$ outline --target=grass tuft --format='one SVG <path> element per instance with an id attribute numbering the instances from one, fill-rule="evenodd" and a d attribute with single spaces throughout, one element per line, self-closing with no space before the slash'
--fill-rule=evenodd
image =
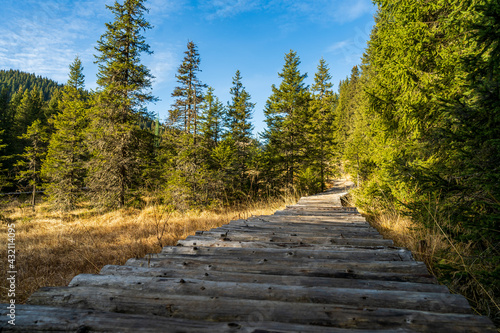
<path id="1" fill-rule="evenodd" d="M 1 205 L 2 214 L 0 225 L 0 234 L 3 238 L 1 243 L 6 244 L 8 224 L 15 223 L 16 235 L 16 267 L 17 271 L 16 294 L 16 303 L 24 303 L 33 292 L 42 287 L 49 286 L 63 286 L 68 284 L 74 276 L 83 273 L 98 273 L 104 265 L 112 264 L 121 265 L 131 258 L 139 258 L 151 253 L 158 253 L 163 246 L 175 245 L 179 239 L 183 239 L 199 230 L 207 230 L 226 224 L 231 220 L 249 217 L 253 215 L 267 215 L 292 203 L 295 198 L 280 198 L 248 203 L 244 208 L 238 207 L 221 211 L 190 211 L 183 213 L 171 212 L 168 207 L 150 203 L 142 209 L 127 208 L 103 213 L 85 207 L 68 212 L 54 211 L 46 204 L 39 205 L 35 213 L 18 200 L 12 200 Z M 2 275 L 8 272 L 6 246 L 2 246 L 0 250 Z M 1 277 L 3 282 L 0 303 L 8 302 L 6 277 Z"/>

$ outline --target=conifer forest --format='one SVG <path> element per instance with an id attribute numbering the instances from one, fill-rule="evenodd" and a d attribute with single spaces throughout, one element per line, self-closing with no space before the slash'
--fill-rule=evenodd
<path id="1" fill-rule="evenodd" d="M 228 101 L 219 100 L 209 82 L 201 82 L 198 73 L 203 70 L 203 57 L 194 41 L 188 41 L 182 62 L 176 66 L 176 88 L 170 93 L 174 101 L 164 122 L 146 108 L 159 98 L 152 89 L 153 76 L 142 60 L 153 52 L 145 36 L 152 27 L 148 21 L 146 0 L 122 0 L 107 8 L 115 19 L 106 25 L 94 51 L 98 72 L 96 90 L 87 90 L 81 59 L 77 56 L 68 67 L 67 83 L 62 84 L 14 69 L 1 69 L 0 74 L 0 193 L 29 192 L 26 196 L 33 211 L 42 200 L 61 212 L 87 205 L 106 211 L 128 207 L 140 207 L 149 197 L 180 212 L 195 209 L 218 209 L 245 204 L 262 198 L 319 193 L 327 189 L 330 180 L 348 175 L 357 186 L 352 192 L 353 203 L 370 217 L 390 212 L 413 220 L 417 228 L 426 232 L 437 231 L 469 252 L 457 262 L 443 259 L 438 254 L 427 261 L 442 283 L 452 284 L 458 292 L 461 286 L 476 284 L 481 285 L 468 298 L 477 300 L 477 310 L 499 322 L 500 313 L 500 3 L 490 0 L 444 1 L 417 1 L 375 0 L 378 9 L 372 31 L 361 62 L 334 90 L 331 73 L 336 67 L 318 56 L 317 72 L 302 73 L 300 55 L 292 49 L 283 56 L 283 65 L 264 107 L 266 129 L 257 136 L 253 134 L 252 114 L 255 108 L 250 91 L 245 88 L 245 73 L 235 71 Z M 311 86 L 304 83 L 309 74 L 315 78 Z"/>

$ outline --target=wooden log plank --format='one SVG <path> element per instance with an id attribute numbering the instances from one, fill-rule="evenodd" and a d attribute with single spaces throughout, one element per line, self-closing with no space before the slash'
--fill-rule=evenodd
<path id="1" fill-rule="evenodd" d="M 319 227 L 307 226 L 301 226 L 299 227 L 291 225 L 271 225 L 263 223 L 259 225 L 252 225 L 234 224 L 230 223 L 219 227 L 208 230 L 208 231 L 229 230 L 243 232 L 278 232 L 295 233 L 303 235 L 320 235 L 324 234 L 339 235 L 343 233 L 350 234 L 348 233 L 364 234 L 362 233 L 371 234 L 379 234 L 379 232 L 374 228 L 368 226 L 364 227 L 358 226 L 341 227 L 331 226 L 323 226 Z"/>
<path id="2" fill-rule="evenodd" d="M 337 267 L 332 263 L 321 265 L 314 262 L 310 262 L 295 266 L 284 263 L 279 263 L 270 260 L 266 261 L 263 260 L 259 261 L 226 260 L 218 262 L 214 261 L 205 261 L 194 258 L 189 260 L 167 259 L 131 259 L 127 261 L 127 265 L 131 266 L 146 267 L 168 267 L 178 269 L 204 269 L 208 272 L 214 271 L 229 272 L 238 272 L 264 274 L 279 275 L 296 275 L 341 278 L 350 278 L 355 279 L 396 281 L 419 282 L 427 281 L 434 284 L 434 278 L 428 274 L 425 266 L 413 265 L 394 265 L 397 264 L 405 264 L 411 262 L 383 262 L 387 264 L 378 266 L 375 264 L 369 263 L 362 265 L 355 265 L 351 263 L 337 263 Z"/>
<path id="3" fill-rule="evenodd" d="M 248 227 L 252 227 L 265 229 L 274 228 L 293 228 L 297 230 L 324 230 L 347 229 L 351 229 L 353 228 L 361 230 L 368 229 L 372 230 L 377 229 L 371 227 L 368 222 L 358 222 L 354 223 L 348 222 L 335 222 L 315 223 L 315 224 L 304 222 L 267 221 L 263 220 L 255 220 L 240 220 L 232 221 L 226 224 L 221 227 L 231 226 Z"/>
<path id="4" fill-rule="evenodd" d="M 328 216 L 322 215 L 324 216 L 292 215 L 294 214 L 282 215 L 268 215 L 254 216 L 247 219 L 247 220 L 252 221 L 279 222 L 294 222 L 301 223 L 320 224 L 329 223 L 333 224 L 338 223 L 366 223 L 366 219 L 362 215 L 358 213 L 354 214 L 355 213 L 340 213 L 332 213 Z"/>
<path id="5" fill-rule="evenodd" d="M 279 275 L 209 270 L 203 268 L 186 268 L 181 270 L 169 267 L 149 267 L 106 265 L 101 270 L 100 274 L 107 275 L 117 275 L 151 277 L 180 278 L 191 278 L 200 280 L 237 282 L 248 283 L 277 283 L 290 286 L 321 287 L 330 287 L 364 289 L 417 291 L 424 292 L 445 293 L 449 292 L 447 287 L 438 284 L 434 278 L 429 276 L 425 277 L 420 277 L 417 282 L 407 282 L 384 280 L 372 280 L 348 277 L 319 277 L 303 275 Z"/>
<path id="6" fill-rule="evenodd" d="M 8 324 L 6 320 L 0 321 L 0 332 L 28 332 L 32 333 L 51 332 L 89 332 L 155 333 L 159 332 L 166 333 L 195 333 L 218 332 L 222 333 L 281 332 L 346 333 L 398 333 L 411 331 L 392 330 L 353 330 L 328 327 L 290 324 L 275 322 L 254 321 L 238 322 L 221 322 L 188 320 L 180 318 L 169 318 L 149 315 L 127 314 L 98 311 L 86 309 L 32 305 L 16 305 L 16 326 Z M 2 304 L 0 311 L 1 318 L 6 318 L 8 312 Z"/>
<path id="7" fill-rule="evenodd" d="M 236 269 L 261 269 L 266 268 L 276 269 L 284 271 L 291 270 L 297 271 L 306 270 L 340 270 L 348 272 L 358 271 L 376 273 L 399 273 L 423 275 L 428 274 L 425 264 L 421 262 L 411 261 L 366 261 L 317 259 L 313 260 L 295 259 L 266 258 L 246 257 L 242 256 L 236 258 L 232 257 L 179 255 L 168 255 L 163 257 L 157 258 L 153 256 L 146 258 L 132 258 L 127 261 L 126 265 L 136 266 L 163 267 L 176 265 L 180 267 L 193 266 L 216 265 L 221 268 Z"/>
<path id="8" fill-rule="evenodd" d="M 335 215 L 335 211 L 310 210 L 279 210 L 274 213 L 275 215 L 290 216 L 308 216 L 312 217 L 329 216 L 333 216 Z M 345 211 L 344 214 L 356 214 L 359 212 L 355 211 L 351 212 Z"/>
<path id="9" fill-rule="evenodd" d="M 330 203 L 310 202 L 306 202 L 302 203 L 298 203 L 293 205 L 286 206 L 285 210 L 315 210 L 319 211 L 323 210 L 328 211 L 340 211 L 344 212 L 345 211 L 351 212 L 356 210 L 357 211 L 355 207 L 351 207 L 335 206 Z"/>
<path id="10" fill-rule="evenodd" d="M 221 281 L 211 281 L 183 278 L 156 278 L 104 275 L 81 274 L 75 277 L 68 286 L 73 287 L 85 287 L 92 288 L 96 287 L 117 290 L 122 289 L 138 291 L 142 298 L 147 293 L 153 295 L 176 295 L 237 298 L 239 299 L 268 300 L 288 302 L 346 305 L 368 307 L 379 307 L 428 311 L 439 313 L 471 313 L 470 305 L 462 295 L 402 291 L 324 287 L 314 287 L 292 286 L 274 283 L 270 284 L 245 283 Z"/>
<path id="11" fill-rule="evenodd" d="M 162 252 L 149 254 L 142 258 L 146 260 L 155 259 L 177 259 L 179 260 L 203 258 L 209 261 L 241 260 L 246 262 L 250 260 L 257 262 L 268 260 L 279 261 L 286 261 L 286 263 L 290 265 L 299 266 L 304 263 L 319 260 L 327 260 L 339 262 L 369 262 L 376 261 L 383 262 L 404 261 L 399 257 L 392 256 L 388 258 L 383 257 L 364 252 L 352 252 L 350 256 L 348 252 L 338 253 L 329 257 L 331 258 L 320 258 L 296 257 L 292 255 L 286 256 L 269 255 L 269 253 L 265 254 L 261 254 L 248 252 L 236 253 L 237 252 L 225 254 L 221 252 L 216 255 L 196 253 L 164 253 Z"/>
<path id="12" fill-rule="evenodd" d="M 216 231 L 197 231 L 196 236 L 203 236 L 219 238 L 221 237 L 228 238 L 235 241 L 267 241 L 272 239 L 274 241 L 280 241 L 301 242 L 313 244 L 321 244 L 328 243 L 330 244 L 338 238 L 345 239 L 353 238 L 358 239 L 384 239 L 378 232 L 350 231 L 330 231 L 327 233 L 320 234 L 314 233 L 299 233 L 291 230 L 287 231 L 285 230 L 267 231 L 263 232 L 259 231 L 253 231 L 249 230 L 245 231 L 226 229 L 223 233 Z"/>
<path id="13" fill-rule="evenodd" d="M 195 320 L 220 321 L 224 322 L 239 321 L 255 322 L 266 321 L 276 321 L 286 323 L 309 325 L 318 325 L 342 328 L 365 329 L 374 329 L 401 328 L 413 330 L 417 332 L 467 332 L 471 333 L 480 332 L 494 332 L 490 321 L 486 318 L 474 315 L 465 314 L 436 313 L 414 310 L 340 306 L 336 304 L 297 303 L 291 302 L 252 300 L 218 297 L 163 295 L 153 294 L 123 290 L 113 290 L 106 288 L 66 288 L 48 287 L 39 290 L 30 297 L 29 303 L 35 305 L 41 301 L 44 305 L 83 308 L 89 308 L 101 311 L 110 311 L 123 313 L 144 314 Z"/>
<path id="14" fill-rule="evenodd" d="M 411 251 L 401 248 L 390 248 L 386 247 L 376 248 L 366 248 L 346 247 L 340 246 L 327 251 L 323 250 L 293 249 L 250 248 L 239 248 L 189 247 L 169 246 L 163 248 L 161 253 L 168 254 L 216 255 L 232 255 L 236 256 L 245 254 L 249 256 L 254 255 L 275 258 L 297 258 L 320 259 L 349 259 L 358 260 L 363 258 L 367 260 L 384 261 L 409 261 L 413 260 Z"/>
<path id="15" fill-rule="evenodd" d="M 280 222 L 289 222 L 308 223 L 312 224 L 333 223 L 366 223 L 366 219 L 360 214 L 337 212 L 335 212 L 330 215 L 326 216 L 292 215 L 266 215 L 252 216 L 247 218 L 246 220 L 253 221 Z"/>
<path id="16" fill-rule="evenodd" d="M 251 241 L 231 241 L 231 239 L 225 237 L 221 239 L 198 236 L 189 236 L 184 240 L 179 240 L 178 244 L 182 246 L 210 246 L 233 247 L 268 247 L 272 248 L 295 247 L 313 247 L 320 246 L 326 248 L 331 245 L 342 245 L 365 246 L 391 246 L 394 244 L 392 240 L 386 239 L 375 239 L 353 238 L 332 238 L 317 240 L 313 243 L 314 240 L 310 239 L 308 243 L 306 239 L 298 239 L 298 237 L 291 238 L 269 237 L 260 241 L 255 240 Z"/>

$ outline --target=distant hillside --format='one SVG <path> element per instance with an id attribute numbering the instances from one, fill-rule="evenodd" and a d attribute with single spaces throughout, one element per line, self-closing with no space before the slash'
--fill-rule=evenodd
<path id="1" fill-rule="evenodd" d="M 30 90 L 37 86 L 42 92 L 45 100 L 49 100 L 55 90 L 62 87 L 62 85 L 50 79 L 39 76 L 29 73 L 23 72 L 19 70 L 11 70 L 0 70 L 0 91 L 5 88 L 6 88 L 9 96 L 11 96 L 16 92 L 20 90 L 24 91 L 26 89 Z"/>

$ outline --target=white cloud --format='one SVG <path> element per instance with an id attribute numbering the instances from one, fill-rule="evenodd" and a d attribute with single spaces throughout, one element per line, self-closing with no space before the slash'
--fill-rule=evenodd
<path id="1" fill-rule="evenodd" d="M 335 43 L 327 48 L 327 52 L 329 53 L 332 52 L 336 52 L 339 50 L 345 49 L 351 45 L 352 45 L 352 41 L 350 40 L 344 40 Z"/>
<path id="2" fill-rule="evenodd" d="M 166 82 L 169 82 L 175 79 L 176 64 L 178 63 L 177 55 L 173 52 L 163 47 L 161 52 L 156 52 L 152 55 L 144 58 L 144 62 L 146 66 L 150 69 L 151 73 L 155 78 L 153 82 L 153 89 L 154 89 Z"/>
<path id="3" fill-rule="evenodd" d="M 274 15 L 278 24 L 283 31 L 293 31 L 300 28 L 305 22 L 311 22 L 326 25 L 337 23 L 341 24 L 351 22 L 361 17 L 366 14 L 374 13 L 375 7 L 371 0 L 266 0 L 200 0 L 198 3 L 198 8 L 204 11 L 208 20 L 223 19 L 236 16 L 240 14 L 252 12 L 260 12 Z"/>
<path id="4" fill-rule="evenodd" d="M 333 44 L 326 48 L 326 53 L 337 54 L 337 55 L 341 54 L 344 58 L 344 61 L 349 64 L 354 64 L 358 63 L 364 52 L 366 47 L 366 41 L 369 40 L 370 33 L 372 28 L 372 24 L 367 24 L 364 29 L 360 29 L 359 27 L 355 27 L 354 30 L 355 33 L 352 38 L 340 41 Z"/>
<path id="5" fill-rule="evenodd" d="M 49 77 L 60 82 L 66 82 L 68 71 L 68 67 L 77 54 L 84 60 L 92 61 L 92 54 L 88 46 L 97 40 L 102 29 L 104 17 L 100 13 L 105 11 L 103 6 L 111 0 L 89 0 L 72 3 L 64 0 L 32 1 L 28 0 L 26 6 L 31 6 L 29 10 L 22 11 L 12 6 L 8 8 L 9 12 L 3 14 L 3 23 L 0 27 L 0 33 L 3 37 L 0 41 L 0 67 L 18 69 Z"/>
<path id="6" fill-rule="evenodd" d="M 261 1 L 255 0 L 201 0 L 199 6 L 200 8 L 208 12 L 207 18 L 210 19 L 222 18 L 231 17 L 243 13 L 252 11 L 261 8 Z"/>
<path id="7" fill-rule="evenodd" d="M 148 21 L 154 26 L 160 25 L 162 21 L 174 14 L 188 8 L 187 0 L 150 0 L 145 3 L 145 7 L 150 10 L 146 15 Z"/>
<path id="8" fill-rule="evenodd" d="M 341 23 L 349 22 L 353 21 L 362 16 L 366 14 L 374 12 L 374 7 L 373 3 L 369 0 L 349 0 L 340 2 L 338 6 L 332 13 L 332 15 L 335 21 Z"/>

